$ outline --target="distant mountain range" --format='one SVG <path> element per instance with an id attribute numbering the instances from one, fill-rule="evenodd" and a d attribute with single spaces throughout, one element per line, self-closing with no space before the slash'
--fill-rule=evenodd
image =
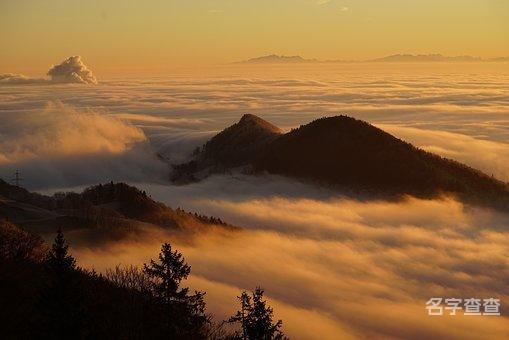
<path id="1" fill-rule="evenodd" d="M 437 197 L 442 194 L 451 194 L 469 202 L 490 206 L 505 210 L 509 210 L 509 186 L 502 182 L 477 170 L 455 161 L 424 151 L 385 132 L 365 122 L 346 116 L 339 116 L 322 118 L 285 133 L 272 124 L 256 116 L 248 114 L 243 116 L 239 122 L 227 128 L 215 136 L 195 152 L 193 160 L 175 167 L 172 177 L 175 182 L 183 183 L 200 180 L 214 173 L 226 173 L 236 170 L 252 174 L 270 173 L 319 184 L 361 197 L 397 197 L 408 195 L 425 198 Z"/>
<path id="2" fill-rule="evenodd" d="M 414 55 L 410 54 L 398 54 L 370 60 L 370 61 L 375 62 L 477 62 L 484 61 L 481 57 L 466 56 L 444 56 L 440 54 Z"/>
<path id="3" fill-rule="evenodd" d="M 356 60 L 329 60 L 307 59 L 300 56 L 288 56 L 271 54 L 273 55 L 270 55 L 253 58 L 236 63 L 245 64 L 277 64 L 310 63 L 340 63 L 363 62 L 509 62 L 509 57 L 488 58 L 486 59 L 467 55 L 463 56 L 446 56 L 439 54 L 427 54 L 423 55 L 403 54 L 396 54 L 379 58 L 355 61 Z"/>
<path id="4" fill-rule="evenodd" d="M 281 55 L 281 56 L 273 54 L 274 55 L 270 55 L 253 58 L 245 61 L 241 61 L 240 63 L 256 64 L 265 63 L 315 63 L 320 61 L 316 59 L 305 59 L 300 56 L 285 56 Z"/>

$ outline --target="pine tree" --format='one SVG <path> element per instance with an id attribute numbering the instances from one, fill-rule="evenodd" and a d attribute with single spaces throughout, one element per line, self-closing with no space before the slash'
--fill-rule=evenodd
<path id="1" fill-rule="evenodd" d="M 60 275 L 67 273 L 75 269 L 76 265 L 76 261 L 68 252 L 68 246 L 65 239 L 61 228 L 59 228 L 51 250 L 48 253 L 46 257 L 46 266 L 49 270 L 55 274 Z"/>
<path id="2" fill-rule="evenodd" d="M 59 229 L 51 249 L 46 256 L 45 261 L 45 266 L 49 276 L 47 283 L 42 289 L 39 304 L 41 311 L 40 315 L 43 319 L 42 330 L 41 336 L 56 339 L 79 338 L 84 335 L 84 331 L 85 315 L 83 307 L 82 289 L 80 286 L 80 281 L 78 272 L 76 268 L 76 260 L 68 253 L 68 246 L 61 229 Z"/>
<path id="3" fill-rule="evenodd" d="M 264 291 L 260 288 L 258 288 L 250 295 L 244 291 L 238 298 L 241 303 L 241 310 L 237 311 L 238 312 L 227 321 L 231 323 L 238 323 L 241 325 L 242 333 L 236 332 L 236 338 L 246 340 L 278 340 L 287 339 L 280 329 L 283 321 L 279 320 L 273 324 L 273 309 L 269 306 L 267 304 L 263 297 Z"/>
<path id="4" fill-rule="evenodd" d="M 167 325 L 170 329 L 186 330 L 192 334 L 199 334 L 202 328 L 209 323 L 210 319 L 205 313 L 205 303 L 203 299 L 204 293 L 195 291 L 195 294 L 189 294 L 189 288 L 180 288 L 181 282 L 189 276 L 191 268 L 185 261 L 182 255 L 177 250 L 173 251 L 169 242 L 162 245 L 158 261 L 151 260 L 149 264 L 144 264 L 144 272 L 152 279 L 152 293 L 162 305 L 166 312 L 165 317 Z M 184 337 L 183 333 L 177 336 Z"/>

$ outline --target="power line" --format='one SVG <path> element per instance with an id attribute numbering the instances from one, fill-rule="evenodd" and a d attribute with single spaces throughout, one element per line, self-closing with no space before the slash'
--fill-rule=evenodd
<path id="1" fill-rule="evenodd" d="M 11 180 L 14 184 L 14 185 L 19 187 L 21 185 L 19 185 L 22 180 L 24 180 L 20 177 L 20 173 L 19 170 L 16 170 L 15 174 L 14 172 L 14 176 Z"/>

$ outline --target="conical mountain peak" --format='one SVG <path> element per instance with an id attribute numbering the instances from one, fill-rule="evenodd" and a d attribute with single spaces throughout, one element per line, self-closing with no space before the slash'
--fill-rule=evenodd
<path id="1" fill-rule="evenodd" d="M 268 132 L 275 133 L 282 133 L 282 132 L 278 127 L 267 121 L 255 115 L 251 114 L 244 114 L 241 118 L 239 122 L 233 126 L 233 127 L 237 125 L 244 127 L 244 126 L 249 127 L 258 127 L 268 131 Z"/>

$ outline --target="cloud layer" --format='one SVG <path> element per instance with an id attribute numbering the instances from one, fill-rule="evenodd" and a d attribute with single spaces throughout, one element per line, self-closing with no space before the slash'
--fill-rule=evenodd
<path id="1" fill-rule="evenodd" d="M 183 161 L 193 149 L 221 129 L 237 121 L 246 112 L 257 114 L 288 130 L 323 115 L 347 114 L 366 120 L 381 127 L 398 136 L 426 149 L 468 164 L 504 180 L 509 180 L 509 158 L 507 154 L 509 139 L 509 73 L 502 71 L 495 75 L 490 69 L 457 69 L 460 65 L 451 65 L 445 70 L 438 65 L 431 69 L 418 70 L 416 66 L 408 70 L 402 70 L 393 65 L 385 65 L 386 69 L 370 69 L 370 65 L 331 65 L 326 67 L 310 65 L 299 69 L 282 67 L 274 70 L 233 68 L 207 70 L 202 73 L 179 73 L 166 78 L 124 79 L 105 80 L 92 91 L 87 87 L 53 83 L 52 87 L 35 85 L 29 86 L 0 86 L 0 122 L 8 126 L 11 115 L 35 113 L 43 109 L 46 102 L 58 100 L 79 110 L 99 110 L 105 114 L 127 121 L 143 130 L 152 148 L 174 163 Z"/>
<path id="2" fill-rule="evenodd" d="M 0 124 L 0 176 L 6 179 L 10 178 L 15 169 L 20 169 L 25 179 L 24 186 L 36 188 L 45 187 L 71 186 L 109 180 L 145 180 L 151 178 L 156 181 L 166 175 L 168 168 L 157 159 L 142 130 L 120 119 L 95 111 L 76 110 L 59 102 L 48 102 L 44 108 L 32 111 L 4 114 L 0 117 L 9 124 Z"/>
<path id="3" fill-rule="evenodd" d="M 19 74 L 5 73 L 7 74 L 0 74 L 0 84 L 42 84 L 47 82 L 47 80 L 45 79 L 38 79 L 32 78 Z"/>
<path id="4" fill-rule="evenodd" d="M 424 200 L 409 198 L 402 202 L 363 202 L 334 198 L 306 198 L 307 190 L 292 191 L 292 183 L 270 178 L 267 187 L 255 181 L 238 188 L 238 182 L 215 177 L 194 188 L 160 186 L 155 192 L 158 198 L 167 201 L 179 200 L 186 208 L 201 207 L 201 212 L 218 215 L 231 222 L 248 226 L 248 231 L 233 234 L 205 233 L 185 238 L 158 232 L 107 246 L 81 246 L 72 250 L 83 264 L 100 270 L 121 263 L 139 264 L 156 255 L 161 242 L 171 240 L 192 265 L 192 277 L 189 282 L 193 288 L 206 290 L 209 309 L 221 318 L 233 314 L 236 295 L 243 289 L 251 289 L 258 285 L 265 287 L 278 316 L 284 320 L 285 331 L 294 338 L 311 339 L 364 338 L 427 339 L 431 338 L 472 339 L 486 338 L 503 339 L 509 330 L 508 316 L 468 318 L 464 316 L 433 318 L 426 315 L 425 302 L 432 297 L 500 297 L 503 306 L 509 303 L 509 262 L 507 258 L 509 235 L 506 229 L 509 216 L 466 206 L 452 199 Z M 267 190 L 275 192 L 278 187 L 283 196 L 266 194 Z"/>
<path id="5" fill-rule="evenodd" d="M 153 155 L 156 151 L 172 162 L 183 161 L 191 150 L 247 112 L 257 114 L 287 129 L 324 115 L 347 114 L 366 120 L 421 147 L 479 168 L 502 179 L 508 179 L 509 165 L 509 73 L 503 70 L 456 69 L 458 65 L 448 65 L 446 69 L 413 70 L 418 66 L 382 66 L 388 69 L 369 69 L 370 65 L 336 65 L 321 69 L 311 66 L 298 69 L 250 70 L 213 69 L 208 73 L 174 74 L 169 78 L 104 80 L 91 91 L 89 87 L 54 83 L 50 86 L 0 86 L 0 175 L 9 178 L 15 169 L 21 169 L 28 187 L 42 189 L 76 186 L 111 180 L 129 180 L 169 205 L 220 217 L 226 221 L 246 227 L 246 231 L 234 235 L 204 234 L 186 240 L 161 230 L 108 246 L 92 244 L 73 249 L 81 264 L 101 270 L 119 263 L 140 263 L 156 255 L 162 242 L 172 240 L 193 266 L 191 286 L 206 290 L 209 309 L 221 316 L 232 315 L 239 290 L 265 286 L 278 317 L 285 319 L 285 331 L 294 338 L 310 339 L 365 338 L 450 338 L 454 339 L 503 338 L 509 331 L 508 317 L 427 317 L 424 303 L 431 297 L 494 297 L 502 299 L 502 312 L 508 302 L 508 216 L 467 206 L 450 198 L 435 200 L 408 199 L 402 202 L 360 202 L 341 198 L 334 192 L 274 176 L 251 178 L 244 176 L 212 177 L 203 182 L 184 186 L 170 186 L 164 181 L 169 169 Z M 15 81 L 23 83 L 23 78 L 10 75 Z M 75 242 L 78 235 L 68 235 Z"/>

